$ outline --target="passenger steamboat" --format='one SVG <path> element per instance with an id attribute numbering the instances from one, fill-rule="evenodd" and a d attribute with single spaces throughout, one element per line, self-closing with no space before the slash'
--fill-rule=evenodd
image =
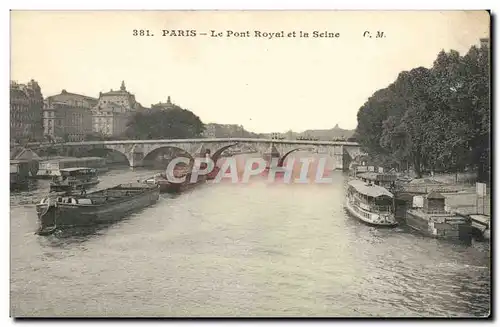
<path id="1" fill-rule="evenodd" d="M 353 216 L 365 223 L 375 226 L 396 226 L 397 222 L 395 218 L 394 209 L 394 198 L 393 194 L 383 187 L 355 179 L 348 182 L 348 186 L 345 204 L 346 210 Z"/>

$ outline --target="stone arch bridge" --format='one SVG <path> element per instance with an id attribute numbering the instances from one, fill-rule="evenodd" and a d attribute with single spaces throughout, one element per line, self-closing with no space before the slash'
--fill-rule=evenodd
<path id="1" fill-rule="evenodd" d="M 209 151 L 212 160 L 216 161 L 224 151 L 234 147 L 243 147 L 248 148 L 266 157 L 280 157 L 279 164 L 282 164 L 288 155 L 299 150 L 308 150 L 320 154 L 328 155 L 334 159 L 336 169 L 348 169 L 350 162 L 363 154 L 357 142 L 332 141 L 286 140 L 266 139 L 238 138 L 204 138 L 202 139 L 177 139 L 155 140 L 123 140 L 56 143 L 45 143 L 29 144 L 25 146 L 38 154 L 47 154 L 48 150 L 75 156 L 84 156 L 96 150 L 114 151 L 123 154 L 127 159 L 131 167 L 138 167 L 143 166 L 146 159 L 161 149 L 171 148 L 181 150 L 189 157 L 193 158 L 205 155 Z"/>

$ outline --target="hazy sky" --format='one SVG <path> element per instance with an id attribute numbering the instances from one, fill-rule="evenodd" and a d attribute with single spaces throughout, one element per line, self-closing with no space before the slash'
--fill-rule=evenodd
<path id="1" fill-rule="evenodd" d="M 430 67 L 439 51 L 454 49 L 464 53 L 481 38 L 489 36 L 489 15 L 484 11 L 413 12 L 327 11 L 200 12 L 150 11 L 42 12 L 14 11 L 11 15 L 11 79 L 23 83 L 33 78 L 40 83 L 44 97 L 56 94 L 62 90 L 97 97 L 99 92 L 118 88 L 124 79 L 126 86 L 144 106 L 166 100 L 169 95 L 175 103 L 194 112 L 205 122 L 244 124 L 246 129 L 257 132 L 284 132 L 288 130 L 327 129 L 338 123 L 340 127 L 352 129 L 356 127 L 358 110 L 375 91 L 392 83 L 401 71 L 423 66 Z M 255 38 L 255 30 L 265 32 L 296 32 L 297 38 Z M 162 37 L 162 30 L 197 30 L 197 37 Z M 340 33 L 340 38 L 312 38 L 314 30 Z M 250 33 L 250 38 L 225 37 L 228 30 Z M 147 37 L 133 36 L 133 29 L 149 30 L 154 36 Z M 214 38 L 198 34 L 211 31 L 224 32 L 224 37 Z M 300 30 L 310 33 L 308 38 L 299 38 Z M 384 31 L 385 38 L 375 38 L 376 31 Z M 370 31 L 373 38 L 363 37 L 364 31 Z"/>

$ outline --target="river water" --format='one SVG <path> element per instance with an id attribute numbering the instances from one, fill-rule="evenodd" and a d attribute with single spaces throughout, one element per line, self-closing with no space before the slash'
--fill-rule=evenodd
<path id="1" fill-rule="evenodd" d="M 346 214 L 342 206 L 346 176 L 339 172 L 333 172 L 334 183 L 329 185 L 269 184 L 257 179 L 247 185 L 226 183 L 202 185 L 180 195 L 162 195 L 158 203 L 117 223 L 88 230 L 76 230 L 49 236 L 34 235 L 37 225 L 34 203 L 48 191 L 48 181 L 38 181 L 35 190 L 11 194 L 11 314 L 18 317 L 45 316 L 92 316 L 275 317 L 282 316 L 305 317 L 440 317 L 487 316 L 490 310 L 490 246 L 486 243 L 474 243 L 470 246 L 453 244 L 420 236 L 401 227 L 390 229 L 379 229 L 365 225 Z M 150 176 L 152 171 L 124 168 L 109 171 L 101 176 L 101 188 Z"/>

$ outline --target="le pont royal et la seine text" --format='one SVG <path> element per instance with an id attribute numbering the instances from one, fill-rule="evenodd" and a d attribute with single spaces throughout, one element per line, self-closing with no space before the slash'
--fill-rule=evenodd
<path id="1" fill-rule="evenodd" d="M 159 35 L 165 37 L 195 37 L 199 36 L 203 37 L 220 38 L 257 38 L 268 39 L 291 38 L 340 38 L 341 34 L 338 32 L 324 30 L 324 31 L 315 30 L 311 31 L 304 31 L 300 30 L 296 31 L 273 31 L 251 30 L 236 31 L 234 30 L 209 30 L 205 31 L 191 30 L 169 30 L 165 29 L 155 32 L 153 30 L 141 29 L 135 29 L 131 32 L 133 36 L 148 37 Z M 363 37 L 372 38 L 385 38 L 384 32 L 378 31 L 364 31 L 360 33 Z"/>

